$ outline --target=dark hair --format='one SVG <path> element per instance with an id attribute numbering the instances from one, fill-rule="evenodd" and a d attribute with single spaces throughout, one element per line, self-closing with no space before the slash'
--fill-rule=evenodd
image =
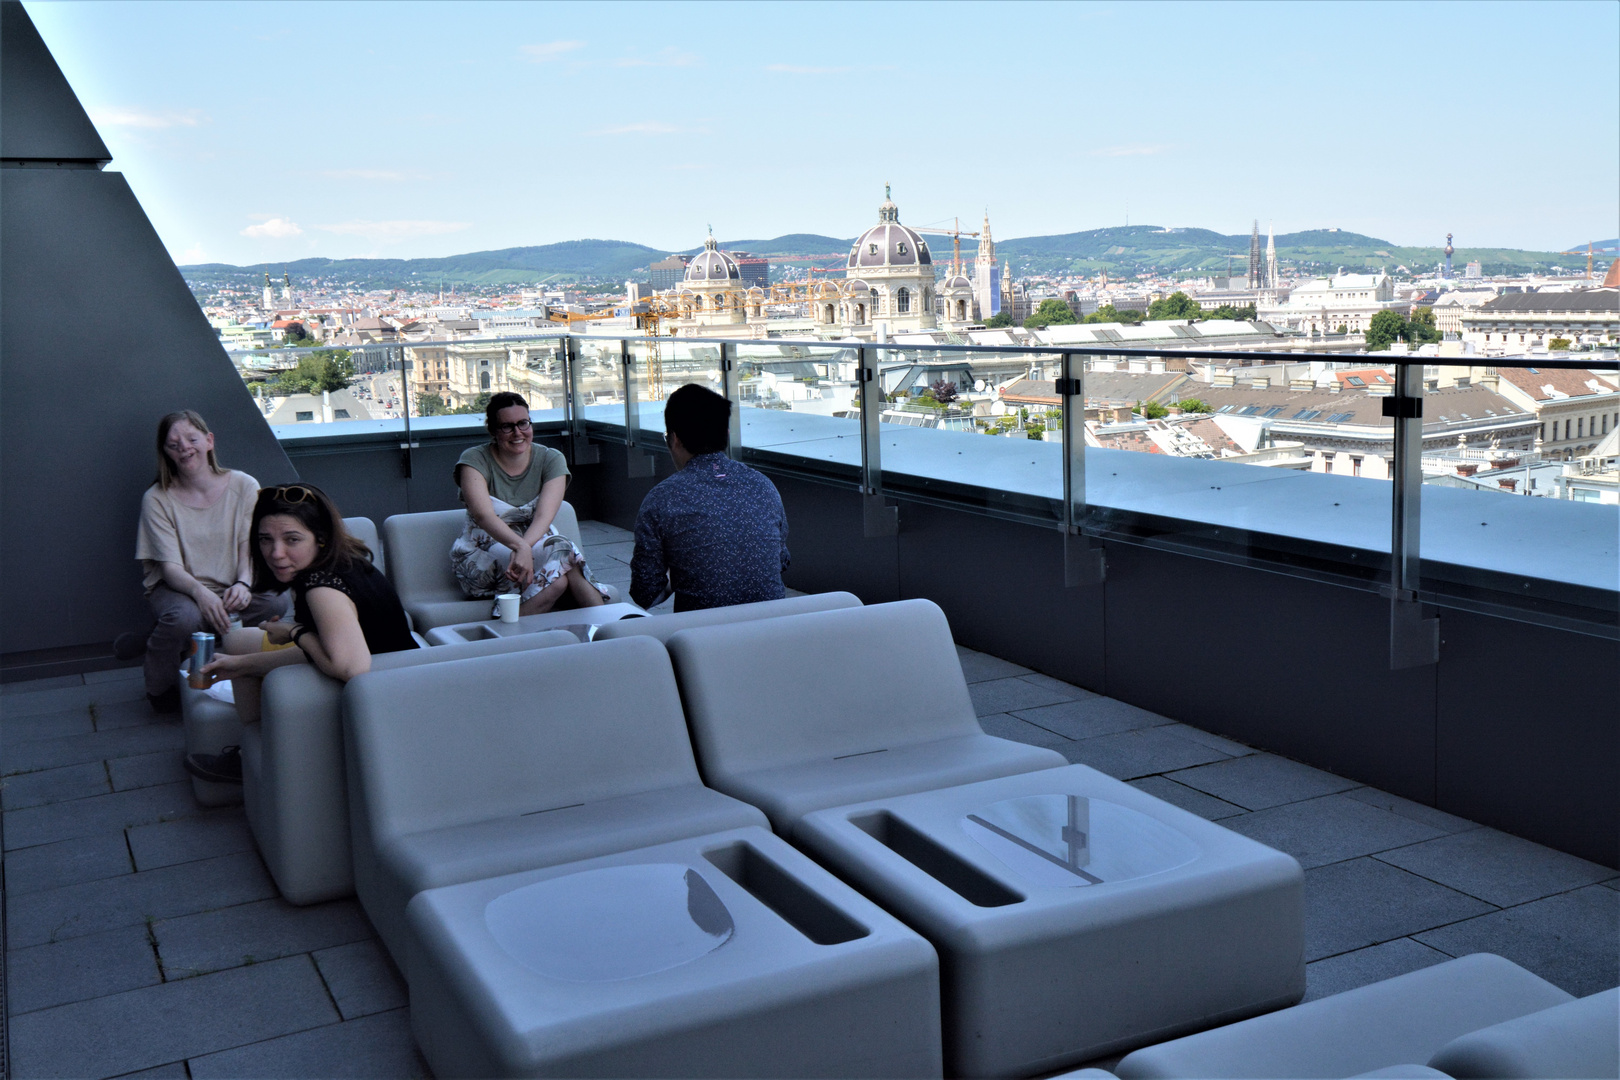
<path id="1" fill-rule="evenodd" d="M 512 392 L 498 392 L 491 396 L 485 408 L 486 428 L 493 439 L 495 435 L 496 416 L 502 410 L 516 406 L 524 408 L 527 414 L 528 405 L 525 399 L 519 394 Z"/>
<path id="2" fill-rule="evenodd" d="M 668 397 L 664 414 L 666 432 L 676 435 L 685 449 L 694 456 L 727 450 L 732 403 L 726 398 L 700 385 L 689 383 L 678 388 Z"/>
<path id="3" fill-rule="evenodd" d="M 188 423 L 204 435 L 210 434 L 210 429 L 202 417 L 195 410 L 186 409 L 167 414 L 159 422 L 156 441 L 158 464 L 158 474 L 155 482 L 160 489 L 167 490 L 177 477 L 174 467 L 166 452 L 166 439 L 174 425 L 181 422 Z M 214 451 L 210 450 L 206 456 L 213 474 L 220 474 L 226 471 L 219 466 Z"/>
<path id="4" fill-rule="evenodd" d="M 270 570 L 258 541 L 258 528 L 265 516 L 286 515 L 295 518 L 315 536 L 318 546 L 316 559 L 304 570 L 330 569 L 340 572 L 347 570 L 356 558 L 371 561 L 372 554 L 369 548 L 345 529 L 342 517 L 332 500 L 320 489 L 306 483 L 296 483 L 260 489 L 252 517 L 250 550 L 253 573 L 253 592 L 282 591 L 288 586 L 278 581 Z"/>

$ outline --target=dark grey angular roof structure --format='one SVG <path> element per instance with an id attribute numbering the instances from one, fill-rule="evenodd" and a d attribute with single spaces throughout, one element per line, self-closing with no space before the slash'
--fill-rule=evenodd
<path id="1" fill-rule="evenodd" d="M 5 0 L 0 5 L 0 157 L 9 162 L 53 166 L 60 164 L 99 168 L 111 160 L 111 155 L 19 0 Z"/>

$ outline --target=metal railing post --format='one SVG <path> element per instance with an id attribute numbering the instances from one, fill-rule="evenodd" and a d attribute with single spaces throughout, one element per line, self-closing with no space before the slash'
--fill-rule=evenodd
<path id="1" fill-rule="evenodd" d="M 1106 579 L 1105 549 L 1084 535 L 1083 529 L 1087 511 L 1085 459 L 1084 396 L 1084 357 L 1071 353 L 1063 353 L 1055 389 L 1060 399 L 1063 430 L 1063 491 L 1064 575 L 1066 588 L 1099 584 Z"/>
<path id="2" fill-rule="evenodd" d="M 1383 401 L 1383 414 L 1394 419 L 1391 561 L 1390 668 L 1394 670 L 1430 665 L 1438 662 L 1438 618 L 1425 616 L 1417 595 L 1420 582 L 1420 557 L 1423 420 L 1423 364 L 1397 364 L 1394 393 Z"/>
<path id="3" fill-rule="evenodd" d="M 720 346 L 720 365 L 722 380 L 723 394 L 731 405 L 728 435 L 728 455 L 734 458 L 738 456 L 742 445 L 740 395 L 736 368 L 735 346 L 723 342 Z"/>
<path id="4" fill-rule="evenodd" d="M 571 465 L 593 464 L 599 462 L 599 449 L 589 442 L 580 391 L 578 353 L 575 340 L 571 334 L 564 337 L 562 353 L 564 366 L 565 408 L 567 421 L 571 436 Z"/>
<path id="5" fill-rule="evenodd" d="M 412 449 L 419 445 L 412 439 L 409 376 L 410 361 L 406 359 L 406 347 L 399 346 L 399 357 L 402 415 L 404 422 L 404 442 L 400 444 L 402 455 L 402 473 L 405 480 L 413 479 Z"/>
<path id="6" fill-rule="evenodd" d="M 639 447 L 640 420 L 637 389 L 633 362 L 628 339 L 620 339 L 620 352 L 625 408 L 625 436 L 629 478 L 647 478 L 655 475 L 654 458 Z"/>
<path id="7" fill-rule="evenodd" d="M 860 385 L 861 463 L 861 491 L 863 503 L 863 535 L 868 538 L 897 535 L 898 530 L 898 507 L 887 505 L 882 495 L 881 444 L 880 426 L 883 401 L 878 370 L 878 351 L 862 346 L 857 349 L 857 379 Z"/>

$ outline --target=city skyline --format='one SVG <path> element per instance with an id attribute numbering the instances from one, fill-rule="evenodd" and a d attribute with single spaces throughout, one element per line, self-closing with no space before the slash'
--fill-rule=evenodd
<path id="1" fill-rule="evenodd" d="M 1244 234 L 1257 214 L 1281 233 L 1332 226 L 1406 245 L 1430 245 L 1451 231 L 1479 246 L 1547 250 L 1620 232 L 1612 193 L 1620 182 L 1620 60 L 1609 54 L 1567 65 L 1582 41 L 1613 40 L 1620 26 L 1615 5 L 1409 6 L 1396 23 L 1374 6 L 880 6 L 767 6 L 738 21 L 724 8 L 627 5 L 572 8 L 483 5 L 28 3 L 31 14 L 177 262 L 252 263 L 313 257 L 429 257 L 594 237 L 689 250 L 710 220 L 727 236 L 851 235 L 868 225 L 885 180 L 911 225 L 977 220 L 988 201 L 998 238 L 1069 233 L 1131 222 Z"/>

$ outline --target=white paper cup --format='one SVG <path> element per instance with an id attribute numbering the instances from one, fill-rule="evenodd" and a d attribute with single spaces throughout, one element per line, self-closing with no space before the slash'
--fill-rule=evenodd
<path id="1" fill-rule="evenodd" d="M 505 623 L 517 623 L 519 619 L 520 595 L 515 593 L 498 594 L 496 598 L 499 621 Z"/>

